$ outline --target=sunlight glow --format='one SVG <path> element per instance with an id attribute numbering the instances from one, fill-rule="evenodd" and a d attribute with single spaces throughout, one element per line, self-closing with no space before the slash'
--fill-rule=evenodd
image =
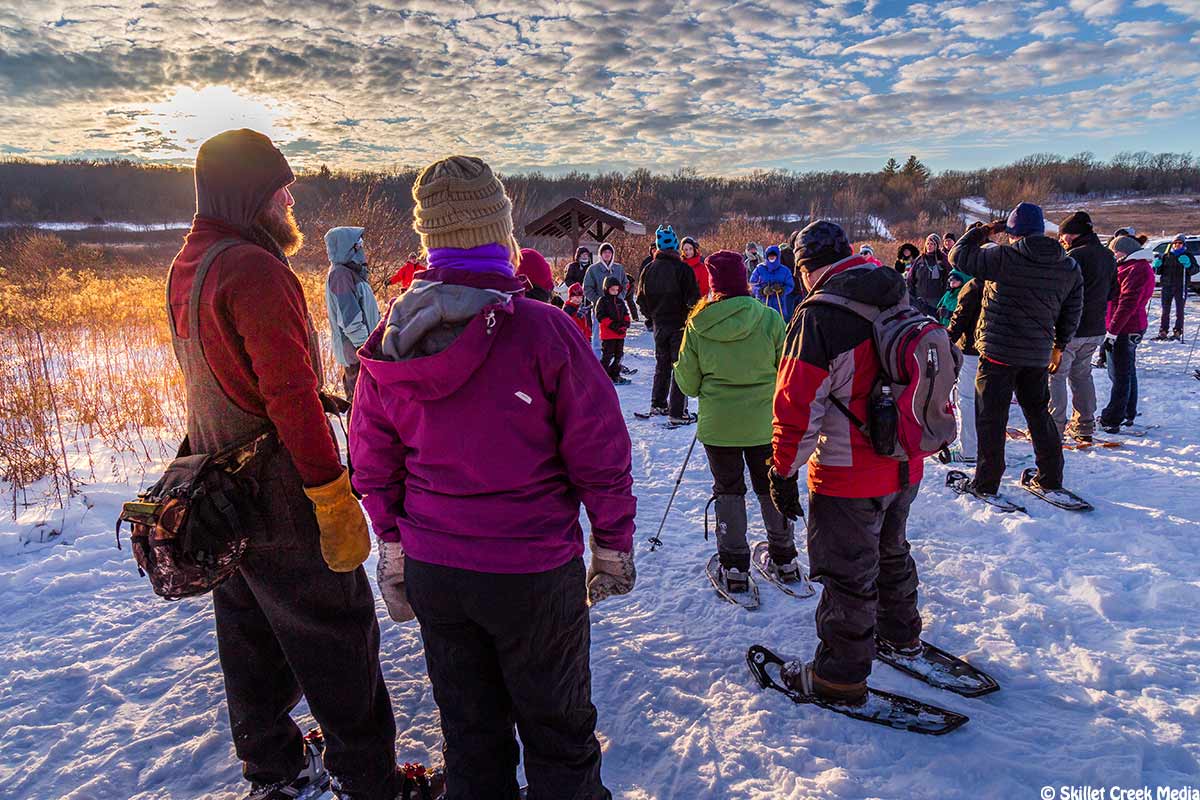
<path id="1" fill-rule="evenodd" d="M 226 86 L 210 86 L 197 90 L 181 86 L 169 100 L 149 107 L 148 112 L 139 120 L 147 126 L 146 156 L 173 159 L 194 157 L 201 143 L 209 137 L 228 129 L 247 127 L 260 131 L 277 143 L 287 141 L 294 136 L 280 122 L 289 113 L 283 105 L 274 101 L 241 94 Z"/>

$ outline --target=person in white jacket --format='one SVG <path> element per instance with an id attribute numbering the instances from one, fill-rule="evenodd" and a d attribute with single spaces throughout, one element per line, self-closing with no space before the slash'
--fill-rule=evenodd
<path id="1" fill-rule="evenodd" d="M 326 280 L 326 303 L 331 332 L 333 355 L 342 369 L 343 385 L 347 399 L 352 402 L 360 367 L 357 352 L 380 321 L 381 314 L 377 300 L 368 280 L 367 263 L 363 238 L 364 229 L 360 227 L 335 227 L 326 233 L 324 239 L 330 264 Z"/>

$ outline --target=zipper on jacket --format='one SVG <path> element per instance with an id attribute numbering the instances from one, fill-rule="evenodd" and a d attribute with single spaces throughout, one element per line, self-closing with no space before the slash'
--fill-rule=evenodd
<path id="1" fill-rule="evenodd" d="M 491 335 L 496 324 L 495 311 L 494 309 L 489 309 L 485 315 L 487 335 Z"/>

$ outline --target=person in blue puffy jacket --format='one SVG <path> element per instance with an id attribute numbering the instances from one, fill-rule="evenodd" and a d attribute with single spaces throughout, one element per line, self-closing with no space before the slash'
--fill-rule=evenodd
<path id="1" fill-rule="evenodd" d="M 792 309 L 790 297 L 795 285 L 794 278 L 791 272 L 781 261 L 780 247 L 772 245 L 765 250 L 766 260 L 755 268 L 750 278 L 750 285 L 756 299 L 779 312 L 785 321 L 790 319 Z"/>

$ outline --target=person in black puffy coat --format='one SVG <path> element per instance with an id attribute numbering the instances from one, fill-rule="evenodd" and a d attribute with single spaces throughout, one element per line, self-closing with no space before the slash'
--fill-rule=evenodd
<path id="1" fill-rule="evenodd" d="M 1083 304 L 1083 279 L 1079 268 L 1057 241 L 1046 236 L 1044 217 L 1040 206 L 1021 202 L 1006 221 L 1000 221 L 965 232 L 951 252 L 949 261 L 954 268 L 985 282 L 980 319 L 976 331 L 976 346 L 981 355 L 976 384 L 976 429 L 978 445 L 974 490 L 981 495 L 997 495 L 1005 467 L 1004 454 L 1010 403 L 1014 391 L 1028 423 L 1035 450 L 1038 472 L 1036 481 L 1045 492 L 1061 489 L 1063 474 L 1062 439 L 1049 412 L 1049 388 L 1047 375 L 1057 371 L 1064 351 L 1078 326 Z M 991 235 L 1007 232 L 1013 244 L 983 248 Z"/>

